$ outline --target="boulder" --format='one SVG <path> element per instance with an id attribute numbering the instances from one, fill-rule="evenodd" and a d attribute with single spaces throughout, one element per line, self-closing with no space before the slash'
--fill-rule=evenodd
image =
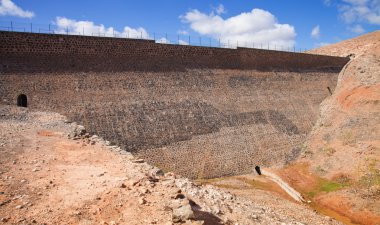
<path id="1" fill-rule="evenodd" d="M 194 213 L 190 205 L 191 204 L 187 204 L 183 205 L 178 208 L 174 208 L 173 211 L 172 218 L 173 222 L 185 222 L 185 221 L 190 219 L 194 219 Z"/>

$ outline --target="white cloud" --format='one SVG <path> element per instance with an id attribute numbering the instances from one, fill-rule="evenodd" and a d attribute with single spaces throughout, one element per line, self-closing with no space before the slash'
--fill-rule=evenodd
<path id="1" fill-rule="evenodd" d="M 364 28 L 360 25 L 354 25 L 356 26 L 349 27 L 349 30 L 354 33 L 359 34 L 361 34 L 365 32 Z"/>
<path id="2" fill-rule="evenodd" d="M 220 4 L 219 6 L 215 8 L 215 10 L 216 14 L 220 15 L 224 13 L 226 13 L 226 11 L 224 7 L 224 5 Z"/>
<path id="3" fill-rule="evenodd" d="M 178 32 L 176 32 L 180 35 L 187 35 L 190 33 L 188 31 L 184 30 L 178 30 Z"/>
<path id="4" fill-rule="evenodd" d="M 156 43 L 167 44 L 171 44 L 170 40 L 166 39 L 168 38 L 163 37 L 161 38 L 157 40 L 156 39 Z"/>
<path id="5" fill-rule="evenodd" d="M 189 45 L 189 43 L 183 40 L 179 40 L 179 44 L 182 45 Z"/>
<path id="6" fill-rule="evenodd" d="M 314 38 L 318 39 L 320 36 L 320 26 L 318 25 L 316 26 L 312 29 L 311 34 L 310 34 L 312 38 Z"/>
<path id="7" fill-rule="evenodd" d="M 370 24 L 379 25 L 380 25 L 380 1 L 378 0 L 343 0 L 343 4 L 339 6 L 340 15 L 343 20 L 348 23 L 365 22 Z"/>
<path id="8" fill-rule="evenodd" d="M 56 33 L 65 33 L 85 35 L 104 36 L 109 36 L 109 37 L 113 36 L 120 37 L 137 38 L 150 39 L 149 35 L 145 29 L 141 27 L 136 29 L 127 26 L 126 25 L 122 31 L 118 31 L 111 27 L 106 27 L 102 24 L 98 25 L 91 21 L 78 21 L 70 19 L 63 17 L 57 17 L 54 23 L 57 27 L 55 30 Z"/>
<path id="9" fill-rule="evenodd" d="M 35 16 L 35 14 L 34 13 L 30 11 L 26 11 L 22 9 L 11 1 L 12 0 L 0 0 L 0 16 L 13 16 L 25 18 L 31 18 Z"/>
<path id="10" fill-rule="evenodd" d="M 167 44 L 174 44 L 185 45 L 189 45 L 189 43 L 185 41 L 180 39 L 173 42 L 168 39 L 164 37 L 162 37 L 158 39 L 157 38 L 156 43 Z"/>
<path id="11" fill-rule="evenodd" d="M 181 16 L 182 22 L 190 24 L 191 29 L 202 35 L 207 35 L 220 40 L 223 42 L 243 43 L 247 42 L 251 44 L 254 43 L 260 44 L 259 43 L 288 47 L 294 46 L 296 34 L 294 27 L 288 24 L 279 24 L 276 17 L 269 12 L 261 9 L 254 9 L 250 12 L 244 12 L 236 16 L 224 19 L 219 15 L 215 15 L 213 12 L 208 15 L 197 10 L 188 11 L 185 15 Z"/>

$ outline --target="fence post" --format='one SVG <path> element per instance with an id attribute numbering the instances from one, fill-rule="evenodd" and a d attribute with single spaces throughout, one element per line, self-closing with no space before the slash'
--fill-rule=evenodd
<path id="1" fill-rule="evenodd" d="M 191 37 L 190 34 L 188 39 L 189 41 L 189 45 L 192 45 L 190 44 L 191 42 Z"/>
<path id="2" fill-rule="evenodd" d="M 31 22 L 30 26 L 31 24 L 31 34 L 33 31 L 33 27 Z"/>
<path id="3" fill-rule="evenodd" d="M 199 37 L 200 42 L 200 46 L 202 46 L 201 37 Z"/>
<path id="4" fill-rule="evenodd" d="M 49 26 L 49 34 L 51 32 L 50 29 L 50 23 Z"/>
<path id="5" fill-rule="evenodd" d="M 13 31 L 13 22 L 11 20 L 11 31 Z"/>

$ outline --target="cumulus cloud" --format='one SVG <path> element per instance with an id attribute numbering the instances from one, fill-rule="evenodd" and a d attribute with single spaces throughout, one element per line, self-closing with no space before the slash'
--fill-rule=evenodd
<path id="1" fill-rule="evenodd" d="M 356 26 L 349 27 L 349 30 L 354 33 L 359 34 L 361 34 L 365 32 L 365 29 L 360 25 L 354 25 Z"/>
<path id="2" fill-rule="evenodd" d="M 189 45 L 189 43 L 185 41 L 180 39 L 175 41 L 171 41 L 168 39 L 164 37 L 162 37 L 158 39 L 157 38 L 156 43 L 165 44 L 174 44 L 185 45 Z"/>
<path id="3" fill-rule="evenodd" d="M 343 4 L 339 6 L 340 15 L 343 20 L 348 23 L 363 22 L 370 23 L 368 24 L 380 25 L 380 1 L 378 0 L 342 0 Z"/>
<path id="4" fill-rule="evenodd" d="M 226 11 L 224 5 L 221 4 L 215 8 L 215 10 L 216 14 L 220 15 L 221 14 L 226 13 Z"/>
<path id="5" fill-rule="evenodd" d="M 54 23 L 57 27 L 55 30 L 56 33 L 67 33 L 74 34 L 102 36 L 110 36 L 108 37 L 114 36 L 118 37 L 139 38 L 150 39 L 148 32 L 142 27 L 138 28 L 132 28 L 127 26 L 126 25 L 122 31 L 115 30 L 115 28 L 111 27 L 106 27 L 102 24 L 96 24 L 91 21 L 79 21 L 62 17 L 57 17 Z"/>
<path id="6" fill-rule="evenodd" d="M 320 36 L 320 26 L 318 25 L 316 26 L 312 29 L 311 34 L 310 34 L 312 38 L 319 38 Z"/>
<path id="7" fill-rule="evenodd" d="M 184 15 L 180 17 L 184 23 L 188 23 L 191 29 L 202 35 L 207 35 L 213 38 L 218 39 L 225 43 L 229 41 L 236 43 L 236 42 L 243 43 L 247 42 L 250 43 L 259 43 L 268 44 L 272 46 L 281 46 L 292 47 L 295 43 L 296 32 L 294 27 L 288 24 L 279 24 L 276 17 L 269 12 L 261 9 L 254 9 L 249 12 L 244 12 L 238 15 L 225 19 L 219 15 L 212 12 L 210 14 L 206 14 L 195 9 L 189 11 Z"/>
<path id="8" fill-rule="evenodd" d="M 33 12 L 24 10 L 22 9 L 10 0 L 0 0 L 0 16 L 14 16 L 24 18 L 30 18 L 34 17 L 35 14 Z"/>
<path id="9" fill-rule="evenodd" d="M 167 44 L 171 44 L 171 41 L 168 39 L 164 37 L 158 39 L 157 38 L 156 43 Z"/>
<path id="10" fill-rule="evenodd" d="M 189 43 L 183 40 L 179 40 L 179 44 L 182 45 L 189 45 Z"/>

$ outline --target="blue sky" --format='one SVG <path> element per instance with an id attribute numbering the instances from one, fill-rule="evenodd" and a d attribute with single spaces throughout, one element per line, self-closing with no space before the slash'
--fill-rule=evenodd
<path id="1" fill-rule="evenodd" d="M 183 0 L 179 1 L 169 0 L 152 1 L 144 0 L 135 1 L 123 0 L 87 0 L 75 1 L 71 0 L 59 1 L 27 0 L 0 0 L 0 14 L 1 26 L 5 27 L 11 21 L 20 27 L 32 22 L 36 28 L 41 24 L 55 24 L 55 32 L 66 32 L 93 33 L 97 31 L 106 35 L 140 35 L 158 38 L 167 38 L 173 43 L 179 34 L 182 44 L 188 44 L 188 35 L 192 36 L 191 42 L 198 42 L 198 36 L 202 36 L 204 42 L 211 38 L 213 42 L 218 41 L 244 44 L 252 42 L 257 45 L 261 43 L 289 47 L 294 46 L 308 49 L 329 43 L 333 43 L 376 30 L 380 29 L 380 0 L 265 0 L 237 1 Z"/>

